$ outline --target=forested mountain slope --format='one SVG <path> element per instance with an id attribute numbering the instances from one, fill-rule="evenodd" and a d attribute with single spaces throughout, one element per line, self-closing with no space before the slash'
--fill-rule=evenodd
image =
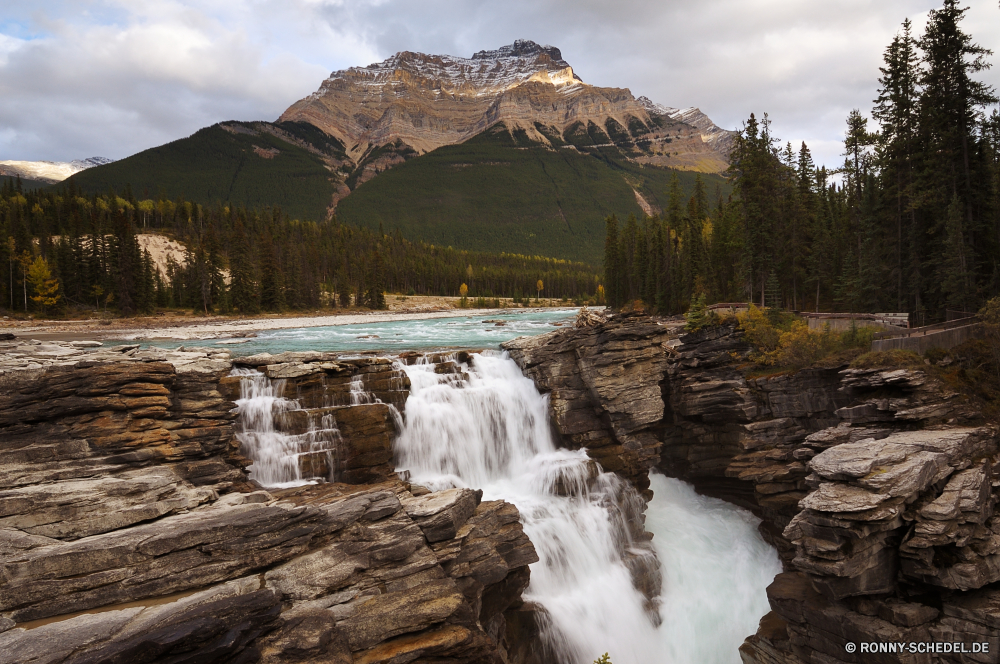
<path id="1" fill-rule="evenodd" d="M 520 41 L 493 51 L 481 51 L 470 58 L 402 52 L 380 63 L 334 72 L 315 93 L 293 104 L 277 122 L 223 122 L 201 130 L 191 136 L 76 175 L 67 181 L 88 194 L 131 191 L 138 198 L 183 198 L 199 204 L 235 204 L 252 208 L 277 207 L 294 219 L 317 220 L 333 218 L 371 228 L 402 229 L 409 238 L 469 249 L 549 255 L 599 264 L 603 243 L 603 218 L 609 214 L 654 214 L 660 209 L 672 168 L 681 171 L 681 186 L 690 193 L 694 172 L 704 172 L 709 193 L 729 191 L 718 174 L 726 168 L 734 134 L 716 126 L 700 110 L 665 107 L 623 89 L 586 85 L 554 47 Z"/>

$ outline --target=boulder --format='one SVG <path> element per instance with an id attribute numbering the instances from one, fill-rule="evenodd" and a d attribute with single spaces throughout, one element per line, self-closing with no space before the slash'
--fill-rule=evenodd
<path id="1" fill-rule="evenodd" d="M 403 506 L 407 513 L 422 530 L 427 541 L 431 543 L 454 538 L 459 530 L 474 512 L 482 494 L 468 489 L 456 488 L 436 492 L 404 500 Z"/>
<path id="2" fill-rule="evenodd" d="M 110 607 L 106 610 L 48 623 L 29 629 L 17 628 L 0 633 L 0 664 L 103 662 L 176 662 L 178 652 L 196 654 L 190 661 L 233 661 L 253 648 L 251 642 L 274 627 L 279 621 L 280 606 L 277 594 L 273 590 L 261 588 L 258 577 L 248 577 L 231 581 L 166 603 L 152 602 L 146 605 L 117 609 Z"/>

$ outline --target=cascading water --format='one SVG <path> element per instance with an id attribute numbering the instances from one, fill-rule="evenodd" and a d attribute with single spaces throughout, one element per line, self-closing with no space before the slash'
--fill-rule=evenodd
<path id="1" fill-rule="evenodd" d="M 664 578 L 660 612 L 663 622 L 657 634 L 660 657 L 648 662 L 704 663 L 740 663 L 738 648 L 747 636 L 755 632 L 760 618 L 770 610 L 765 589 L 782 569 L 775 550 L 763 540 L 757 529 L 759 520 L 748 512 L 718 499 L 698 495 L 691 486 L 654 472 L 650 479 L 654 496 L 646 512 L 646 529 L 654 534 L 653 543 L 662 566 Z"/>
<path id="2" fill-rule="evenodd" d="M 375 403 L 379 401 L 373 394 L 365 390 L 361 374 L 353 377 L 350 383 L 350 399 L 351 405 L 358 405 Z"/>
<path id="3" fill-rule="evenodd" d="M 458 486 L 483 489 L 485 499 L 505 499 L 519 507 L 524 529 L 536 547 L 540 561 L 532 566 L 531 584 L 523 597 L 544 607 L 543 638 L 551 651 L 570 664 L 588 664 L 607 651 L 616 664 L 707 664 L 739 662 L 737 648 L 768 609 L 763 589 L 779 568 L 776 555 L 758 536 L 752 518 L 729 506 L 712 508 L 718 513 L 708 526 L 699 526 L 706 504 L 687 499 L 679 489 L 670 493 L 657 478 L 647 516 L 666 575 L 659 615 L 650 615 L 648 599 L 635 588 L 634 572 L 653 562 L 650 548 L 631 539 L 632 526 L 640 519 L 634 490 L 613 474 L 602 473 L 583 451 L 557 450 L 549 428 L 547 399 L 505 354 L 485 352 L 463 367 L 469 378 L 435 374 L 433 364 L 416 364 L 404 368 L 411 381 L 404 428 L 396 443 L 398 468 L 410 471 L 412 481 L 436 489 Z M 730 566 L 724 570 L 716 553 L 734 539 L 752 542 L 723 560 Z M 738 597 L 739 602 L 713 600 L 688 602 L 699 595 L 698 584 L 717 597 Z M 685 537 L 681 546 L 674 521 L 692 526 L 698 535 Z"/>
<path id="4" fill-rule="evenodd" d="M 234 369 L 233 374 L 241 377 L 241 398 L 235 402 L 238 410 L 236 438 L 241 442 L 241 450 L 254 462 L 249 468 L 251 478 L 266 487 L 285 488 L 314 482 L 303 478 L 303 464 L 299 461 L 305 455 L 324 455 L 326 469 L 336 468 L 335 457 L 341 437 L 333 415 L 325 413 L 316 420 L 307 413 L 308 429 L 300 434 L 287 433 L 278 427 L 278 423 L 290 412 L 302 410 L 298 402 L 282 397 L 285 380 L 271 380 L 257 370 Z"/>

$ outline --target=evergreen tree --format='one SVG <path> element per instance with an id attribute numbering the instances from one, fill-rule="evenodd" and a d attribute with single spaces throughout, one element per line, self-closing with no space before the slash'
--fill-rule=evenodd
<path id="1" fill-rule="evenodd" d="M 620 307 L 624 302 L 622 291 L 622 268 L 619 261 L 618 219 L 612 215 L 605 219 L 606 228 L 604 270 L 607 297 L 609 306 L 616 308 Z"/>
<path id="2" fill-rule="evenodd" d="M 969 311 L 974 309 L 972 278 L 974 270 L 971 264 L 965 237 L 964 222 L 962 205 L 956 193 L 948 207 L 945 225 L 945 249 L 938 268 L 938 276 L 945 304 L 950 307 L 962 311 Z"/>
<path id="3" fill-rule="evenodd" d="M 381 252 L 376 249 L 371 260 L 371 271 L 368 281 L 368 289 L 365 294 L 365 303 L 370 309 L 379 310 L 387 309 L 387 305 L 384 293 L 385 288 L 384 271 L 384 266 Z"/>
<path id="4" fill-rule="evenodd" d="M 935 265 L 938 272 L 953 273 L 957 253 L 961 254 L 965 269 L 975 270 L 976 264 L 988 265 L 989 261 L 979 261 L 980 255 L 993 255 L 998 249 L 988 224 L 989 178 L 980 159 L 981 148 L 978 130 L 984 119 L 983 108 L 998 102 L 991 86 L 973 79 L 973 75 L 991 67 L 986 59 L 992 52 L 975 44 L 959 25 L 966 11 L 953 0 L 945 0 L 941 9 L 931 11 L 925 32 L 918 43 L 923 53 L 923 69 L 920 77 L 919 130 L 921 145 L 921 166 L 916 183 L 921 193 L 920 210 L 927 219 L 925 234 L 931 246 L 922 252 L 925 264 Z M 955 296 L 954 291 L 942 289 L 933 302 L 939 307 Z M 925 258 L 930 251 L 938 255 L 941 246 L 948 246 L 946 265 L 937 260 Z M 960 234 L 953 220 L 955 197 L 963 218 Z M 971 279 L 979 281 L 990 278 L 985 274 L 972 274 Z M 960 253 L 953 244 L 959 236 L 964 245 Z"/>
<path id="5" fill-rule="evenodd" d="M 261 278 L 260 301 L 263 309 L 269 311 L 281 311 L 285 308 L 284 287 L 284 281 L 274 241 L 270 233 L 265 232 L 261 238 L 260 255 L 260 268 Z"/>
<path id="6" fill-rule="evenodd" d="M 229 300 L 232 306 L 243 315 L 252 315 L 260 312 L 260 304 L 255 275 L 255 263 L 249 240 L 242 218 L 237 218 L 234 225 L 232 249 L 229 262 L 230 275 Z"/>
<path id="7" fill-rule="evenodd" d="M 742 221 L 742 254 L 740 258 L 742 278 L 746 294 L 752 301 L 755 291 L 759 293 L 763 304 L 765 280 L 775 264 L 776 236 L 775 222 L 779 217 L 780 172 L 783 167 L 774 146 L 777 140 L 770 134 L 770 121 L 766 113 L 760 122 L 752 113 L 749 119 L 737 135 L 731 152 L 729 174 L 734 182 L 734 194 Z"/>
<path id="8" fill-rule="evenodd" d="M 882 239 L 888 242 L 888 257 L 893 266 L 890 277 L 895 286 L 897 311 L 903 311 L 904 302 L 915 302 L 915 285 L 920 283 L 920 262 L 916 258 L 919 250 L 913 243 L 917 227 L 917 214 L 914 202 L 914 160 L 917 149 L 917 124 L 919 61 L 916 44 L 911 34 L 911 24 L 908 18 L 903 24 L 902 31 L 896 35 L 884 55 L 884 66 L 880 68 L 879 89 L 872 115 L 880 124 L 877 158 L 880 175 L 879 185 L 883 192 L 885 224 L 888 231 Z"/>

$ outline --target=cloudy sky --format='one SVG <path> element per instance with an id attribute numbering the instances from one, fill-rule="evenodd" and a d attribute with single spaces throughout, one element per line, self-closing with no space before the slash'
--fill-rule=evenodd
<path id="1" fill-rule="evenodd" d="M 671 106 L 698 106 L 722 127 L 735 128 L 752 112 L 768 112 L 780 139 L 808 143 L 820 163 L 837 163 L 844 119 L 851 108 L 870 109 L 882 53 L 906 16 L 921 28 L 929 10 L 939 4 L 930 0 L 543 0 L 171 0 L 4 0 L 0 5 L 0 159 L 63 160 L 93 156 L 120 158 L 186 135 L 223 119 L 274 120 L 289 104 L 315 90 L 330 71 L 379 61 L 400 50 L 467 56 L 524 38 L 557 46 L 581 78 L 590 84 L 630 88 L 632 92 Z M 1000 51 L 1000 10 L 997 0 L 969 0 L 965 28 L 981 45 Z M 1000 60 L 998 66 L 981 77 L 1000 90 Z"/>

